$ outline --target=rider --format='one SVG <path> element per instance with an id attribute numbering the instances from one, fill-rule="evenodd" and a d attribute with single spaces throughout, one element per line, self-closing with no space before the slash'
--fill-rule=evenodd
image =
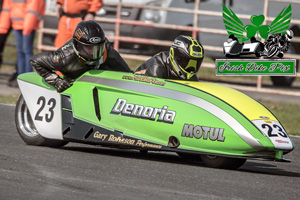
<path id="1" fill-rule="evenodd" d="M 72 85 L 72 80 L 78 77 L 88 70 L 97 69 L 101 70 L 105 69 L 117 71 L 131 72 L 129 67 L 116 50 L 112 48 L 103 31 L 99 24 L 93 21 L 82 21 L 77 26 L 73 34 L 73 38 L 68 41 L 60 48 L 53 52 L 43 52 L 32 57 L 30 63 L 37 73 L 44 78 L 47 83 L 55 87 L 58 92 L 62 92 L 63 91 Z M 64 77 L 57 75 L 61 73 Z M 58 70 L 60 73 L 56 73 Z"/>
<path id="2" fill-rule="evenodd" d="M 272 46 L 274 45 L 278 45 L 280 48 L 276 54 L 279 57 L 283 57 L 284 53 L 287 52 L 290 46 L 290 42 L 293 36 L 293 31 L 291 30 L 287 30 L 284 34 L 280 33 L 272 34 L 268 37 L 266 42 L 265 43 L 264 50 L 262 54 L 262 55 L 266 56 L 271 49 Z"/>
<path id="3" fill-rule="evenodd" d="M 155 77 L 167 79 L 180 79 L 187 80 L 198 81 L 196 74 L 200 67 L 203 60 L 204 54 L 204 50 L 202 46 L 198 41 L 191 37 L 181 35 L 176 37 L 171 47 L 169 52 L 167 51 L 161 52 L 155 55 L 140 66 L 136 69 L 135 74 L 138 74 Z"/>

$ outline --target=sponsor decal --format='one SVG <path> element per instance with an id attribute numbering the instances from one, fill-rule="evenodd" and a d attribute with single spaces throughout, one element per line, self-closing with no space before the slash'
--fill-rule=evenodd
<path id="1" fill-rule="evenodd" d="M 96 131 L 93 135 L 93 137 L 102 141 L 106 141 L 111 142 L 128 145 L 133 145 L 138 146 L 144 148 L 156 148 L 160 149 L 164 146 L 161 145 L 149 143 L 145 141 L 132 139 L 128 138 L 124 138 L 120 136 L 116 136 L 112 134 L 103 134 L 98 131 Z"/>
<path id="2" fill-rule="evenodd" d="M 96 131 L 93 136 L 95 138 L 99 139 L 103 141 L 107 138 L 108 135 L 107 134 L 103 134 L 98 131 Z"/>
<path id="3" fill-rule="evenodd" d="M 100 43 L 101 39 L 100 37 L 93 37 L 89 39 L 90 44 L 91 43 L 95 43 L 94 44 Z"/>
<path id="4" fill-rule="evenodd" d="M 131 139 L 123 138 L 119 136 L 117 137 L 111 134 L 108 139 L 108 141 L 113 142 L 125 144 L 133 145 L 135 144 L 135 140 Z"/>
<path id="5" fill-rule="evenodd" d="M 53 62 L 54 62 L 58 63 L 59 61 L 59 56 L 57 55 L 56 54 L 53 58 Z"/>
<path id="6" fill-rule="evenodd" d="M 164 82 L 161 82 L 156 79 L 157 78 L 153 78 L 142 76 L 123 76 L 122 79 L 132 80 L 142 82 L 149 83 L 157 85 L 163 86 L 167 83 Z"/>
<path id="7" fill-rule="evenodd" d="M 274 140 L 278 143 L 284 143 L 289 144 L 289 142 L 288 141 L 278 140 Z"/>
<path id="8" fill-rule="evenodd" d="M 154 121 L 168 123 L 173 124 L 176 114 L 176 112 L 171 110 L 167 110 L 169 106 L 164 106 L 160 109 L 161 108 L 155 108 L 148 106 L 139 105 L 127 103 L 127 99 L 117 99 L 117 100 L 114 106 L 111 111 L 111 114 L 120 114 L 124 116 L 126 116 L 145 119 L 153 120 Z"/>
<path id="9" fill-rule="evenodd" d="M 271 118 L 264 116 L 260 116 L 259 118 L 268 120 L 269 119 Z"/>
<path id="10" fill-rule="evenodd" d="M 82 38 L 83 34 L 82 30 L 81 30 L 79 27 L 75 33 L 75 37 L 79 40 Z"/>
<path id="11" fill-rule="evenodd" d="M 224 142 L 225 138 L 223 135 L 224 131 L 224 129 L 220 128 L 207 127 L 203 126 L 198 126 L 200 125 L 195 126 L 191 124 L 184 124 L 184 125 L 181 136 L 184 137 L 196 138 L 197 139 L 203 138 L 203 140 L 207 140 L 208 139 L 212 141 L 217 141 Z"/>
<path id="12" fill-rule="evenodd" d="M 144 147 L 142 148 L 146 147 L 155 148 L 160 148 L 158 149 L 162 148 L 162 145 L 152 144 L 145 142 L 144 142 L 141 140 L 137 140 L 136 145 L 139 146 Z"/>
<path id="13" fill-rule="evenodd" d="M 270 123 L 271 125 L 272 121 L 268 120 L 264 120 L 265 123 Z"/>

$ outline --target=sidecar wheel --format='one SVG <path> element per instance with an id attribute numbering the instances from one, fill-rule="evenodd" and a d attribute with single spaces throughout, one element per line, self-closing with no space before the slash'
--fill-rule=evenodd
<path id="1" fill-rule="evenodd" d="M 246 159 L 232 158 L 222 157 L 218 156 L 206 155 L 201 155 L 201 158 L 205 165 L 209 167 L 217 168 L 230 169 L 236 169 L 242 166 L 246 161 Z"/>
<path id="2" fill-rule="evenodd" d="M 20 136 L 25 143 L 29 145 L 40 146 L 57 147 L 61 147 L 67 144 L 68 142 L 63 141 L 59 140 L 49 139 L 42 137 L 37 130 L 33 122 L 31 115 L 29 111 L 22 95 L 21 94 L 17 102 L 15 112 L 15 122 L 17 130 Z"/>

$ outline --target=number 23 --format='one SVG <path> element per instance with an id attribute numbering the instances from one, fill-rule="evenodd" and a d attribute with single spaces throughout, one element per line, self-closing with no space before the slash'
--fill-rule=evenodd
<path id="1" fill-rule="evenodd" d="M 43 121 L 43 115 L 42 117 L 41 113 L 45 107 L 46 101 L 45 97 L 43 96 L 42 96 L 37 100 L 37 104 L 41 106 L 40 107 L 35 116 L 35 120 L 42 121 Z M 48 110 L 51 113 L 49 114 L 45 114 L 45 118 L 46 122 L 51 122 L 54 116 L 54 112 L 53 109 L 55 108 L 56 104 L 56 100 L 53 98 L 52 98 L 48 101 L 47 105 L 50 106 Z"/>
<path id="2" fill-rule="evenodd" d="M 264 129 L 267 128 L 268 130 L 267 134 L 268 134 L 269 137 L 278 137 L 278 135 L 283 136 L 281 137 L 287 138 L 287 135 L 281 127 L 275 124 L 273 124 L 273 128 L 271 125 L 267 124 L 263 124 L 260 126 Z"/>

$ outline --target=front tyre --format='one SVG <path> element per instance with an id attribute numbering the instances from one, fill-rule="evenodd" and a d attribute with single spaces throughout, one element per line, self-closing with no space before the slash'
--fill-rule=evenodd
<path id="1" fill-rule="evenodd" d="M 232 158 L 216 156 L 208 155 L 201 155 L 201 158 L 205 165 L 209 167 L 217 168 L 230 169 L 236 169 L 242 166 L 246 161 L 246 159 Z"/>
<path id="2" fill-rule="evenodd" d="M 59 140 L 50 139 L 42 137 L 37 130 L 34 124 L 31 116 L 25 101 L 22 95 L 21 94 L 16 104 L 15 115 L 15 122 L 17 130 L 20 136 L 25 143 L 29 145 L 40 146 L 57 147 L 61 147 L 67 144 L 67 142 Z"/>

